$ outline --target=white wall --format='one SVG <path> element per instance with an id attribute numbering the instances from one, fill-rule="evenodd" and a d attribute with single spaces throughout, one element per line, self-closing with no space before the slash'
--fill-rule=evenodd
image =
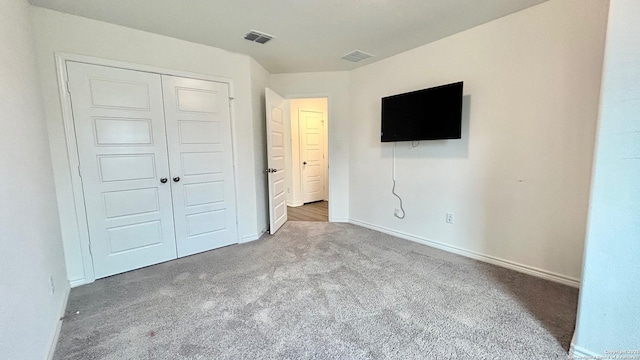
<path id="1" fill-rule="evenodd" d="M 348 221 L 349 215 L 349 110 L 350 103 L 349 82 L 349 72 L 336 72 L 299 73 L 285 74 L 271 74 L 269 82 L 269 87 L 286 98 L 303 98 L 328 97 L 329 165 L 329 188 L 330 196 L 329 209 L 330 221 Z"/>
<path id="2" fill-rule="evenodd" d="M 351 106 L 349 146 L 350 217 L 357 223 L 421 240 L 433 241 L 455 251 L 489 260 L 575 285 L 580 277 L 604 41 L 608 1 L 553 0 L 350 72 Z M 399 202 L 391 193 L 391 159 L 393 143 L 380 143 L 380 97 L 464 80 L 463 136 L 461 140 L 423 141 L 414 149 L 406 142 L 398 142 L 396 163 L 397 191 L 403 198 L 407 217 L 402 221 L 392 216 Z M 445 224 L 446 212 L 455 213 L 455 225 Z"/>
<path id="3" fill-rule="evenodd" d="M 266 141 L 265 96 L 265 89 L 268 85 L 269 77 L 269 73 L 256 61 L 250 57 L 251 88 L 252 98 L 251 97 L 254 138 L 254 168 L 256 183 L 256 189 L 257 229 L 260 234 L 266 231 L 269 223 L 268 202 L 268 190 L 267 177 L 265 171 L 267 167 Z M 250 237 L 242 240 L 253 240 L 255 236 Z"/>
<path id="4" fill-rule="evenodd" d="M 597 140 L 592 182 L 588 229 L 577 324 L 574 344 L 580 355 L 613 355 L 606 351 L 627 350 L 640 350 L 640 143 L 640 21 L 640 3 L 636 0 L 612 0 L 610 8 Z M 638 354 L 620 354 L 619 357 L 638 358 Z"/>
<path id="5" fill-rule="evenodd" d="M 258 194 L 263 188 L 255 174 L 260 161 L 257 156 L 263 146 L 262 139 L 255 133 L 254 126 L 258 119 L 253 105 L 258 94 L 252 89 L 263 83 L 266 75 L 246 56 L 211 47 L 75 16 L 35 7 L 31 7 L 31 15 L 33 24 L 51 147 L 55 182 L 68 267 L 69 280 L 79 282 L 85 277 L 82 266 L 79 231 L 76 222 L 64 134 L 61 105 L 58 89 L 54 57 L 55 52 L 79 54 L 196 73 L 225 77 L 233 79 L 235 92 L 233 125 L 236 138 L 235 156 L 237 165 L 238 221 L 241 241 L 257 238 L 262 227 L 259 220 L 265 216 L 259 206 Z M 251 82 L 252 74 L 262 76 L 263 80 Z"/>
<path id="6" fill-rule="evenodd" d="M 61 238 L 46 127 L 37 73 L 28 5 L 26 0 L 0 0 L 0 105 L 0 192 L 0 359 L 45 359 L 53 343 L 59 321 L 65 306 L 69 288 L 66 278 Z M 51 295 L 49 281 L 52 275 L 56 291 Z"/>
<path id="7" fill-rule="evenodd" d="M 285 123 L 286 133 L 286 138 L 289 145 L 286 147 L 285 156 L 285 162 L 289 168 L 287 175 L 287 206 L 299 206 L 304 204 L 302 189 L 302 159 L 300 159 L 300 138 L 299 117 L 300 111 L 311 111 L 321 113 L 321 117 L 326 121 L 328 117 L 328 98 L 304 98 L 302 99 L 290 99 L 290 112 L 289 123 Z M 328 154 L 328 126 L 324 126 L 324 153 L 325 159 L 329 159 Z M 328 176 L 325 176 L 325 189 L 328 189 Z M 328 200 L 328 191 L 325 195 L 325 200 Z M 324 174 L 328 175 L 328 168 Z"/>

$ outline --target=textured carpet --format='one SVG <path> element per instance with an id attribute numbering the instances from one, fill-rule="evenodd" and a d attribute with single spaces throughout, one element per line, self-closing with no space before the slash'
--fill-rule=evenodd
<path id="1" fill-rule="evenodd" d="M 441 251 L 352 225 L 308 222 L 289 222 L 274 236 L 263 236 L 259 241 L 228 247 L 107 278 L 72 290 L 55 359 L 381 359 L 565 359 L 574 326 L 578 293 L 575 289 Z"/>

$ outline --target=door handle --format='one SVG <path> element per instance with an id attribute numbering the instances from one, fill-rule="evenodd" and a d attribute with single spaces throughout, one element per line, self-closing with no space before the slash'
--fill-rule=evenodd
<path id="1" fill-rule="evenodd" d="M 272 172 L 275 173 L 278 171 L 278 170 L 274 168 L 273 170 L 272 168 Z"/>
<path id="2" fill-rule="evenodd" d="M 175 182 L 179 182 L 180 181 L 180 177 L 174 177 L 173 180 Z"/>
<path id="3" fill-rule="evenodd" d="M 307 165 L 307 162 L 305 161 L 304 160 L 303 165 Z"/>
<path id="4" fill-rule="evenodd" d="M 162 183 L 165 183 L 169 180 L 165 177 L 164 177 L 160 179 L 161 184 Z"/>
<path id="5" fill-rule="evenodd" d="M 278 171 L 278 170 L 273 168 L 269 168 L 265 170 L 265 172 L 270 173 L 274 173 Z"/>

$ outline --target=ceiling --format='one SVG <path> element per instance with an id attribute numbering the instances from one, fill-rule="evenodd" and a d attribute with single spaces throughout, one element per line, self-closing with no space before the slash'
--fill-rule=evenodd
<path id="1" fill-rule="evenodd" d="M 30 0 L 32 5 L 216 47 L 251 56 L 272 73 L 348 70 L 377 61 L 541 3 L 548 0 L 253 0 L 46 0 Z M 275 36 L 268 44 L 260 44 L 242 39 L 251 28 Z M 339 58 L 356 49 L 376 55 L 355 64 Z"/>

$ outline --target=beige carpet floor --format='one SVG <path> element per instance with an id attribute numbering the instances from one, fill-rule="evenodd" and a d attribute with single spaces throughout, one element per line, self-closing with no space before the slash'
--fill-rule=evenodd
<path id="1" fill-rule="evenodd" d="M 72 290 L 55 357 L 60 359 L 417 359 L 565 359 L 574 326 L 578 293 L 576 289 L 441 251 L 353 225 L 311 222 L 289 222 L 274 236 L 267 235 L 252 243 L 232 246 L 106 278 Z"/>

